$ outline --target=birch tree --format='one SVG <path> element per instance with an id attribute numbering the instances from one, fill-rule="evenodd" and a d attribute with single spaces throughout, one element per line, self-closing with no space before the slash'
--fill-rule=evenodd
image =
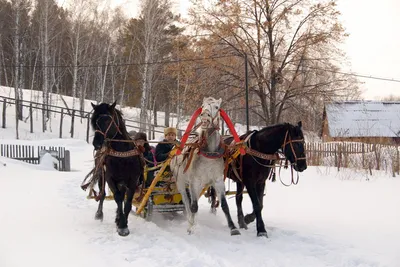
<path id="1" fill-rule="evenodd" d="M 83 61 L 81 58 L 83 54 L 84 50 L 84 44 L 82 44 L 84 29 L 86 23 L 91 19 L 93 19 L 90 14 L 89 10 L 93 8 L 94 2 L 85 0 L 74 0 L 69 3 L 69 11 L 70 19 L 72 23 L 72 28 L 70 40 L 70 51 L 71 61 L 72 69 L 71 67 L 72 83 L 72 96 L 73 98 L 72 109 L 75 109 L 75 99 L 77 96 L 77 91 L 79 76 L 79 63 Z M 80 95 L 84 98 L 83 94 Z"/>
<path id="2" fill-rule="evenodd" d="M 141 75 L 142 92 L 140 104 L 141 111 L 140 112 L 140 130 L 145 131 L 145 126 L 148 121 L 148 116 L 149 102 L 151 98 L 153 83 L 156 76 L 155 70 L 156 66 L 154 63 L 159 59 L 161 47 L 162 45 L 161 40 L 165 34 L 165 30 L 172 15 L 170 11 L 171 7 L 169 0 L 143 0 L 141 6 L 141 19 L 144 25 L 143 33 L 142 48 L 144 59 L 144 63 L 142 66 L 140 71 Z"/>
<path id="3" fill-rule="evenodd" d="M 15 112 L 16 134 L 16 139 L 19 139 L 19 120 L 22 120 L 22 110 L 23 90 L 22 92 L 23 80 L 22 65 L 23 53 L 24 53 L 22 44 L 23 44 L 24 33 L 28 24 L 26 23 L 27 19 L 28 9 L 30 5 L 30 1 L 20 0 L 13 0 L 11 3 L 12 7 L 14 22 L 13 48 L 14 50 L 14 83 L 15 105 Z M 25 20 L 25 29 L 23 26 Z"/>

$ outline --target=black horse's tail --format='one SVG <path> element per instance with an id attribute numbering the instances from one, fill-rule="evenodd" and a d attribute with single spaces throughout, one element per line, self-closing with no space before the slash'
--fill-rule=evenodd
<path id="1" fill-rule="evenodd" d="M 104 165 L 105 154 L 102 155 L 98 153 L 95 157 L 95 165 L 91 171 L 86 175 L 81 185 L 82 190 L 86 191 L 87 188 L 90 187 L 92 188 L 100 179 L 102 175 L 103 167 L 104 169 L 103 163 Z"/>
<path id="2" fill-rule="evenodd" d="M 91 187 L 99 181 L 100 177 L 100 174 L 97 170 L 96 172 L 97 166 L 95 166 L 85 177 L 81 185 L 81 189 L 85 191 L 89 186 Z"/>

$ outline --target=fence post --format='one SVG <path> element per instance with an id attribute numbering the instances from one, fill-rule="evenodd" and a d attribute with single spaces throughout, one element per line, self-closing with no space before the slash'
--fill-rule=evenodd
<path id="1" fill-rule="evenodd" d="M 86 139 L 87 143 L 89 143 L 89 136 L 90 122 L 90 118 L 89 114 L 91 113 L 88 113 L 87 116 L 87 124 Z"/>
<path id="2" fill-rule="evenodd" d="M 396 170 L 396 171 L 399 176 L 400 172 L 400 157 L 399 148 L 400 147 L 396 146 L 397 155 Z"/>
<path id="3" fill-rule="evenodd" d="M 62 138 L 62 134 L 63 120 L 64 114 L 64 110 L 62 107 L 61 111 L 60 120 L 59 136 L 59 138 Z"/>
<path id="4" fill-rule="evenodd" d="M 67 172 L 71 171 L 70 158 L 70 151 L 65 149 L 64 154 L 63 171 L 67 171 Z"/>
<path id="5" fill-rule="evenodd" d="M 364 170 L 365 168 L 365 147 L 363 142 L 362 144 L 362 166 Z"/>
<path id="6" fill-rule="evenodd" d="M 29 108 L 30 124 L 30 133 L 33 133 L 33 107 L 31 102 Z"/>
<path id="7" fill-rule="evenodd" d="M 42 103 L 42 128 L 43 134 L 46 130 L 46 113 L 45 109 L 46 107 L 44 103 Z"/>
<path id="8" fill-rule="evenodd" d="M 5 97 L 3 100 L 3 107 L 2 122 L 2 128 L 6 128 L 6 109 L 7 101 Z"/>
<path id="9" fill-rule="evenodd" d="M 74 126 L 75 114 L 75 110 L 72 111 L 71 124 L 71 128 L 70 132 L 71 134 L 71 138 L 73 138 L 74 134 Z"/>
<path id="10" fill-rule="evenodd" d="M 342 158 L 342 148 L 341 144 L 339 144 L 338 153 L 338 163 L 337 168 L 338 166 L 338 171 L 340 171 L 341 164 Z"/>
<path id="11" fill-rule="evenodd" d="M 375 153 L 373 154 L 375 154 L 376 164 L 377 164 L 376 166 L 376 170 L 380 170 L 380 150 L 378 153 L 378 149 L 379 149 L 376 143 L 374 144 L 373 145 L 373 149 Z"/>

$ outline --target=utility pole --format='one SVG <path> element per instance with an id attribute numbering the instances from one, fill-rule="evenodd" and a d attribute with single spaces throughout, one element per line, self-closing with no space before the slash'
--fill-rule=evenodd
<path id="1" fill-rule="evenodd" d="M 247 133 L 249 130 L 249 102 L 248 85 L 248 60 L 247 55 L 244 51 L 244 55 L 245 73 L 245 88 L 246 106 L 246 119 Z"/>

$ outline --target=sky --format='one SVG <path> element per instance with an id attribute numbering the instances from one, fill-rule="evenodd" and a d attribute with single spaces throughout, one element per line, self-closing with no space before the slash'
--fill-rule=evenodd
<path id="1" fill-rule="evenodd" d="M 350 36 L 344 45 L 344 48 L 347 54 L 352 67 L 343 71 L 349 71 L 368 76 L 374 76 L 393 79 L 400 80 L 400 53 L 398 49 L 400 48 L 400 34 L 396 29 L 400 22 L 400 17 L 397 15 L 400 10 L 400 0 L 338 0 L 338 8 L 342 14 L 342 22 Z M 359 78 L 364 84 L 360 87 L 365 90 L 364 95 L 365 99 L 375 99 L 392 94 L 400 97 L 400 82 L 390 82 L 371 79 Z"/>
<path id="2" fill-rule="evenodd" d="M 355 73 L 365 76 L 369 76 L 392 79 L 400 81 L 400 53 L 398 49 L 400 46 L 400 35 L 394 26 L 400 25 L 400 17 L 397 15 L 400 10 L 400 0 L 337 0 L 338 9 L 342 14 L 341 19 L 347 33 L 350 34 L 343 46 L 343 48 L 347 55 L 350 65 L 343 67 L 342 71 Z M 360 87 L 363 92 L 362 96 L 364 99 L 377 100 L 390 95 L 394 95 L 400 97 L 400 82 L 382 81 L 382 80 L 358 77 L 359 81 L 361 82 Z M 114 5 L 124 5 L 131 15 L 137 14 L 139 0 L 113 0 Z M 189 6 L 189 0 L 175 0 L 176 3 L 174 7 L 177 12 L 184 14 Z"/>

